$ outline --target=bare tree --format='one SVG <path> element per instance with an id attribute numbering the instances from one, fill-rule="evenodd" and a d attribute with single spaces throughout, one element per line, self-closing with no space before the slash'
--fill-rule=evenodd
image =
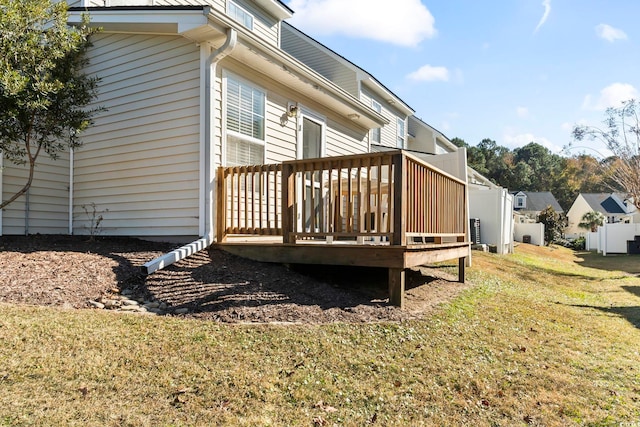
<path id="1" fill-rule="evenodd" d="M 623 102 L 620 107 L 607 109 L 603 127 L 580 125 L 575 126 L 572 133 L 573 137 L 576 141 L 599 141 L 605 144 L 606 148 L 613 153 L 613 158 L 602 164 L 608 168 L 612 190 L 624 192 L 628 198 L 632 200 L 637 209 L 640 209 L 640 119 L 637 111 L 640 105 L 634 98 Z"/>

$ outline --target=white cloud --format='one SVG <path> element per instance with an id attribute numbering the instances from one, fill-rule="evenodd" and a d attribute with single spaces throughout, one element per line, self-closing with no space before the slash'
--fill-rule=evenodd
<path id="1" fill-rule="evenodd" d="M 503 136 L 504 145 L 509 148 L 513 149 L 524 146 L 532 142 L 542 145 L 552 152 L 557 154 L 561 152 L 563 148 L 555 144 L 548 139 L 543 137 L 537 136 L 531 133 L 516 133 L 511 130 L 507 130 Z"/>
<path id="2" fill-rule="evenodd" d="M 433 37 L 437 34 L 434 18 L 427 8 L 418 0 L 395 0 L 391 8 L 387 0 L 290 0 L 288 4 L 295 12 L 289 22 L 304 31 L 316 34 L 340 34 L 352 37 L 371 39 L 404 46 L 416 46 L 425 39 Z"/>
<path id="3" fill-rule="evenodd" d="M 551 11 L 551 0 L 543 0 L 542 4 L 544 8 L 544 12 L 534 31 L 535 34 L 545 23 L 546 22 Z"/>
<path id="4" fill-rule="evenodd" d="M 610 42 L 613 42 L 617 40 L 626 40 L 627 36 L 625 32 L 621 30 L 606 24 L 600 24 L 595 27 L 596 33 L 599 37 Z"/>
<path id="5" fill-rule="evenodd" d="M 622 83 L 614 83 L 604 88 L 600 91 L 600 95 L 598 99 L 594 101 L 592 95 L 589 94 L 585 96 L 582 106 L 583 109 L 601 111 L 611 107 L 620 107 L 622 102 L 632 99 L 637 99 L 639 94 L 638 90 L 633 85 Z"/>
<path id="6" fill-rule="evenodd" d="M 529 112 L 528 108 L 524 107 L 517 107 L 516 110 L 518 117 L 525 118 L 529 117 Z"/>
<path id="7" fill-rule="evenodd" d="M 407 75 L 408 79 L 416 81 L 449 81 L 449 72 L 446 67 L 438 66 L 424 65 L 417 70 Z"/>

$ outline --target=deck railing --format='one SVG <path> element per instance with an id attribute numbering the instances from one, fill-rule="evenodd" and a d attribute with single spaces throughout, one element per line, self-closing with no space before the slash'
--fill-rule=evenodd
<path id="1" fill-rule="evenodd" d="M 402 151 L 392 151 L 357 155 L 288 161 L 281 164 L 234 167 L 221 167 L 218 172 L 218 200 L 217 233 L 218 241 L 224 241 L 228 235 L 281 235 L 285 243 L 308 240 L 326 239 L 330 241 L 353 240 L 359 243 L 383 243 L 403 245 L 419 242 L 440 242 L 447 237 L 464 242 L 467 228 L 465 183 Z"/>

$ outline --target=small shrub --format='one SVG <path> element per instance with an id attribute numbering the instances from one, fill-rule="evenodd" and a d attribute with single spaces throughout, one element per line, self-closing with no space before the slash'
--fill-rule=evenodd
<path id="1" fill-rule="evenodd" d="M 106 209 L 99 211 L 98 210 L 95 203 L 91 202 L 88 206 L 83 204 L 81 207 L 84 211 L 91 225 L 84 227 L 89 230 L 89 240 L 94 241 L 96 237 L 102 232 L 102 222 L 104 219 L 103 213 L 104 214 L 110 210 Z"/>

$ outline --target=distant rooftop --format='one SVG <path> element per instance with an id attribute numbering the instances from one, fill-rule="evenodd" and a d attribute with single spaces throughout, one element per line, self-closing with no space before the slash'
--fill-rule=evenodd
<path id="1" fill-rule="evenodd" d="M 612 197 L 612 193 L 581 193 L 582 196 L 589 205 L 592 210 L 605 214 L 624 214 L 625 212 L 622 206 Z M 624 195 L 616 195 L 622 200 L 624 200 Z"/>
<path id="2" fill-rule="evenodd" d="M 562 208 L 559 204 L 554 196 L 551 192 L 537 192 L 519 191 L 511 192 L 511 194 L 515 195 L 519 193 L 523 193 L 526 197 L 526 207 L 522 208 L 515 208 L 515 210 L 528 211 L 534 211 L 538 212 L 543 210 L 550 206 L 555 210 L 553 211 L 560 213 L 564 212 Z"/>

